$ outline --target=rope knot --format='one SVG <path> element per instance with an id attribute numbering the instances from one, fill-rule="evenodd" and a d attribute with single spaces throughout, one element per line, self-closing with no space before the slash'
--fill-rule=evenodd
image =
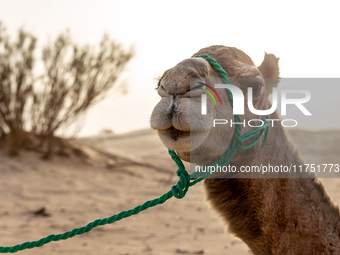
<path id="1" fill-rule="evenodd" d="M 179 175 L 179 180 L 176 185 L 173 185 L 171 189 L 173 195 L 178 199 L 179 199 L 183 198 L 186 194 L 188 190 L 190 182 L 190 176 L 185 169 L 181 168 L 176 171 L 178 177 Z"/>

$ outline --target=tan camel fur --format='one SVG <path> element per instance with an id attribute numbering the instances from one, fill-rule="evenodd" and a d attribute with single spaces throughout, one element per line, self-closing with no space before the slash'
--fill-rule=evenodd
<path id="1" fill-rule="evenodd" d="M 233 178 L 209 178 L 204 181 L 207 200 L 227 224 L 230 231 L 246 243 L 255 255 L 272 254 L 278 255 L 301 254 L 340 254 L 340 215 L 338 206 L 334 205 L 326 193 L 322 184 L 315 178 L 241 178 L 245 177 L 259 177 L 240 172 Z M 190 78 L 199 78 L 203 81 L 207 78 L 216 79 L 216 83 L 222 83 L 218 74 L 204 58 L 191 58 L 184 60 L 164 73 L 158 84 L 158 93 L 162 98 L 153 111 L 151 118 L 151 127 L 157 130 L 160 137 L 165 146 L 175 151 L 184 160 L 203 165 L 207 163 L 207 158 L 199 155 L 205 155 L 210 159 L 217 159 L 226 151 L 233 137 L 234 128 L 223 125 L 213 126 L 213 119 L 233 119 L 232 110 L 225 88 L 217 90 L 224 104 L 218 107 L 208 100 L 208 108 L 211 114 L 201 115 L 200 97 L 203 91 L 190 91 Z M 235 84 L 243 90 L 246 98 L 246 87 L 253 86 L 254 98 L 253 104 L 256 109 L 269 109 L 271 105 L 268 96 L 272 87 L 277 86 L 278 81 L 266 82 L 265 78 L 274 78 L 279 77 L 278 59 L 272 54 L 266 54 L 262 63 L 259 67 L 255 67 L 253 61 L 242 51 L 235 48 L 222 46 L 212 46 L 200 50 L 192 56 L 208 54 L 218 62 L 228 74 L 231 80 L 235 78 L 256 78 L 257 82 L 239 81 Z M 238 151 L 230 165 L 239 166 L 244 165 L 300 165 L 304 163 L 288 139 L 281 124 L 270 127 L 268 138 L 264 147 L 260 149 L 262 141 L 247 151 Z M 241 118 L 246 120 L 264 118 L 253 114 L 245 106 L 245 113 Z M 242 134 L 251 131 L 252 127 L 242 127 Z M 270 117 L 274 119 L 279 119 L 278 113 L 274 112 Z"/>

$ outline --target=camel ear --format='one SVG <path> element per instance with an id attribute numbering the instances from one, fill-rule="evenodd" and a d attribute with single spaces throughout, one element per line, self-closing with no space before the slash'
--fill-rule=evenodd
<path id="1" fill-rule="evenodd" d="M 278 58 L 273 54 L 268 54 L 265 52 L 264 60 L 258 68 L 262 75 L 265 80 L 266 86 L 266 97 L 267 97 L 272 93 L 272 89 L 273 87 L 277 87 L 280 80 L 279 75 L 280 75 L 279 66 L 278 61 L 279 63 L 279 58 Z"/>

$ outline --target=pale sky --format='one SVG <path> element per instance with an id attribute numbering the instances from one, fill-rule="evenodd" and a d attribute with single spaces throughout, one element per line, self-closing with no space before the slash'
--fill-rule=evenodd
<path id="1" fill-rule="evenodd" d="M 125 96 L 112 95 L 89 111 L 83 128 L 79 135 L 97 135 L 101 129 L 112 129 L 116 134 L 149 127 L 149 119 L 153 108 L 159 98 L 154 88 L 156 84 L 155 78 L 184 59 L 189 57 L 201 48 L 218 44 L 236 47 L 246 52 L 258 66 L 263 58 L 264 52 L 273 53 L 280 58 L 281 77 L 287 78 L 298 77 L 304 78 L 327 77 L 340 77 L 340 44 L 339 27 L 340 21 L 338 1 L 283 1 L 279 3 L 275 1 L 194 1 L 190 0 L 170 1 L 123 0 L 119 1 L 99 0 L 93 1 L 67 0 L 0 0 L 0 20 L 4 22 L 11 34 L 15 34 L 18 28 L 22 26 L 37 36 L 41 46 L 48 38 L 53 39 L 62 31 L 69 27 L 72 36 L 78 43 L 98 43 L 103 33 L 107 32 L 114 38 L 128 46 L 134 44 L 136 51 L 136 55 L 124 76 L 129 85 L 129 94 Z M 340 128 L 340 122 L 336 121 L 311 127 L 309 123 L 301 124 L 301 128 L 317 129 L 326 128 Z M 339 107 L 334 111 L 338 114 Z"/>

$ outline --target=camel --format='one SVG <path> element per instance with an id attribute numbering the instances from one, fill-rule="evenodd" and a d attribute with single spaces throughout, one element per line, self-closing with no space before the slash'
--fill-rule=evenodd
<path id="1" fill-rule="evenodd" d="M 247 173 L 238 173 L 231 178 L 208 178 L 203 181 L 207 201 L 227 225 L 230 232 L 247 244 L 253 254 L 257 255 L 272 254 L 278 255 L 301 254 L 340 254 L 340 215 L 338 206 L 333 203 L 327 194 L 321 182 L 312 176 L 308 178 L 248 178 Z M 161 140 L 166 147 L 176 152 L 179 157 L 183 160 L 202 165 L 207 163 L 205 158 L 193 155 L 207 154 L 210 159 L 218 158 L 228 149 L 234 133 L 234 127 L 227 129 L 222 125 L 213 126 L 211 118 L 224 119 L 232 119 L 232 109 L 225 89 L 216 89 L 223 102 L 229 102 L 218 107 L 208 106 L 212 117 L 200 115 L 201 108 L 198 101 L 193 98 L 201 96 L 200 92 L 191 92 L 195 95 L 190 95 L 190 78 L 196 78 L 203 79 L 220 77 L 205 59 L 192 57 L 184 60 L 172 68 L 164 72 L 158 83 L 157 89 L 161 99 L 152 112 L 150 123 L 152 129 L 156 129 Z M 278 79 L 273 79 L 269 82 L 262 78 L 279 78 L 279 68 L 278 59 L 272 54 L 265 54 L 262 64 L 256 67 L 251 58 L 242 51 L 236 48 L 221 46 L 211 46 L 197 51 L 193 56 L 206 54 L 215 59 L 228 74 L 229 78 L 257 78 L 257 82 L 253 84 L 239 82 L 236 86 L 245 91 L 245 87 L 252 86 L 254 95 L 253 104 L 256 109 L 269 109 L 271 105 L 267 95 L 271 93 L 271 88 L 277 86 Z M 275 125 L 270 128 L 266 143 L 261 150 L 261 143 L 257 143 L 254 147 L 245 151 L 238 151 L 230 164 L 234 166 L 268 164 L 275 165 L 286 164 L 302 165 L 303 161 L 294 147 L 289 140 L 282 125 Z M 264 116 L 256 116 L 246 109 L 242 119 L 264 119 Z M 242 129 L 242 134 L 250 131 L 255 128 L 248 126 Z M 273 119 L 280 119 L 276 111 L 269 116 Z"/>

